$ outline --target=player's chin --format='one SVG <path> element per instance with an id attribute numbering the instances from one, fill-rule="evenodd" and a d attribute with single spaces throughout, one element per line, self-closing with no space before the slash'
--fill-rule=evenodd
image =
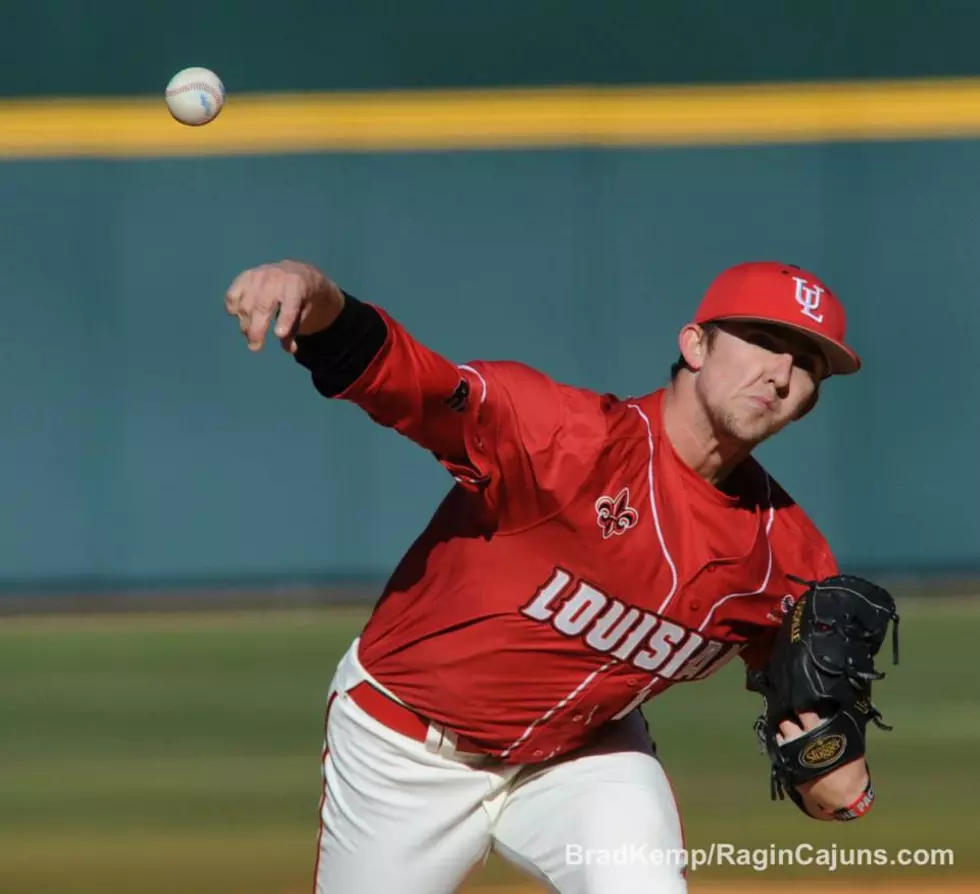
<path id="1" fill-rule="evenodd" d="M 770 425 L 768 433 L 766 437 L 771 437 L 786 428 L 792 421 L 792 416 L 781 416 Z"/>
<path id="2" fill-rule="evenodd" d="M 745 444 L 758 444 L 776 434 L 788 425 L 790 418 L 785 418 L 770 411 L 761 413 L 748 415 L 739 420 L 737 435 Z"/>
<path id="3" fill-rule="evenodd" d="M 764 438 L 769 438 L 786 428 L 793 421 L 794 413 L 788 412 L 785 404 L 781 403 L 778 407 L 763 413 L 760 418 L 758 424 L 760 428 L 764 433 Z"/>

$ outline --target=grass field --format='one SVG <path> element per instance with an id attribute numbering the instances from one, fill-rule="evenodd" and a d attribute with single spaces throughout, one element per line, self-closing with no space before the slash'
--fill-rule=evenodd
<path id="1" fill-rule="evenodd" d="M 334 663 L 364 620 L 359 609 L 243 613 L 16 618 L 0 621 L 0 894 L 297 894 L 308 891 L 315 847 L 323 698 Z M 868 886 L 887 877 L 923 881 L 920 890 L 932 890 L 938 878 L 980 876 L 980 852 L 975 846 L 980 700 L 970 661 L 980 637 L 980 612 L 974 603 L 903 607 L 901 665 L 892 669 L 887 645 L 881 665 L 890 675 L 876 690 L 876 701 L 895 732 L 870 731 L 870 752 L 880 801 L 867 820 L 841 825 L 809 822 L 788 803 L 769 802 L 766 761 L 758 753 L 751 726 L 757 710 L 756 697 L 743 691 L 739 667 L 733 664 L 712 680 L 671 690 L 647 711 L 683 812 L 688 847 L 722 842 L 741 849 L 810 844 L 817 848 L 952 849 L 955 866 L 908 869 L 865 866 L 831 873 L 818 867 L 777 867 L 763 873 L 768 881 L 791 882 L 805 875 L 838 886 L 846 877 Z M 691 890 L 716 881 L 761 884 L 761 874 L 748 866 L 700 868 Z M 520 877 L 493 860 L 472 879 L 473 886 L 516 883 Z"/>

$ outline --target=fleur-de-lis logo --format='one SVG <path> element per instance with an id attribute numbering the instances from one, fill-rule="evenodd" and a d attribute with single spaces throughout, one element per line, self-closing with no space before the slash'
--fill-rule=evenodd
<path id="1" fill-rule="evenodd" d="M 597 522 L 602 530 L 603 539 L 622 534 L 635 526 L 638 521 L 638 512 L 629 505 L 629 493 L 628 488 L 624 487 L 617 493 L 615 497 L 603 496 L 596 501 L 595 506 L 597 513 Z"/>

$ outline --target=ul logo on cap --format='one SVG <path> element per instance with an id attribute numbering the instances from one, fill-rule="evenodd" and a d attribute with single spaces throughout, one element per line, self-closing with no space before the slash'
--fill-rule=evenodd
<path id="1" fill-rule="evenodd" d="M 796 301 L 801 305 L 803 314 L 808 316 L 818 323 L 823 323 L 823 314 L 816 314 L 821 302 L 823 290 L 820 286 L 811 285 L 802 277 L 793 277 L 796 284 Z"/>

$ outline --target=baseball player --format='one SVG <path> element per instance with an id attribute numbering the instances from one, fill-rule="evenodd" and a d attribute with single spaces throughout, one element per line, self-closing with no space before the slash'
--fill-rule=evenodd
<path id="1" fill-rule="evenodd" d="M 354 402 L 371 418 L 428 450 L 455 481 L 430 522 L 395 569 L 369 621 L 337 666 L 327 697 L 316 894 L 450 894 L 491 849 L 562 894 L 672 893 L 686 891 L 680 813 L 639 707 L 675 684 L 701 681 L 737 657 L 746 664 L 747 686 L 765 696 L 755 729 L 768 754 L 773 797 L 787 795 L 806 816 L 831 821 L 862 817 L 875 801 L 865 749 L 865 723 L 881 717 L 869 698 L 875 657 L 896 614 L 890 594 L 868 581 L 840 573 L 829 546 L 806 514 L 752 456 L 754 447 L 813 410 L 826 378 L 858 372 L 860 359 L 845 342 L 845 313 L 835 294 L 813 273 L 777 262 L 744 263 L 723 272 L 710 284 L 691 321 L 679 331 L 679 357 L 664 388 L 628 399 L 561 384 L 522 362 L 483 361 L 457 365 L 420 343 L 384 309 L 349 295 L 312 265 L 287 260 L 246 270 L 232 282 L 225 299 L 253 351 L 273 332 L 325 398 Z"/>

